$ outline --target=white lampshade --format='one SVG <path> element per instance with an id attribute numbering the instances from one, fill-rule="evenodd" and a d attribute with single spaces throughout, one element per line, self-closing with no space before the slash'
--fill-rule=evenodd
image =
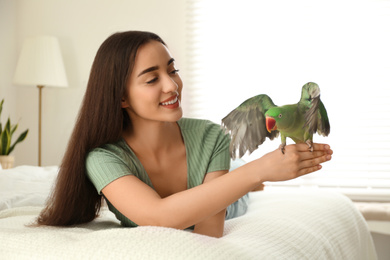
<path id="1" fill-rule="evenodd" d="M 65 87 L 68 85 L 64 66 L 59 44 L 56 37 L 48 36 L 41 36 L 26 39 L 23 45 L 16 69 L 13 82 L 18 85 L 46 86 L 61 87 Z"/>

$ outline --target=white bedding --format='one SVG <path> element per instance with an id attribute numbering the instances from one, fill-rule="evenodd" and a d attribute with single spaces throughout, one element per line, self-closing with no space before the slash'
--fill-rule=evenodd
<path id="1" fill-rule="evenodd" d="M 25 206 L 42 206 L 45 202 L 58 171 L 58 167 L 54 166 L 50 167 L 19 166 L 15 168 L 6 170 L 0 170 L 0 211 L 9 208 Z"/>
<path id="2" fill-rule="evenodd" d="M 90 223 L 68 228 L 42 227 L 34 228 L 24 226 L 36 218 L 42 207 L 57 171 L 56 167 L 44 168 L 26 166 L 0 172 L 0 259 L 176 259 L 354 259 L 377 259 L 372 239 L 365 221 L 359 212 L 349 199 L 342 195 L 328 192 L 312 191 L 278 192 L 251 192 L 249 210 L 244 216 L 226 221 L 224 236 L 219 239 L 168 228 L 152 227 L 123 228 L 109 211 L 103 209 L 102 216 Z M 14 184 L 24 190 L 11 190 Z M 29 186 L 33 188 L 37 193 L 28 190 Z M 26 197 L 20 202 L 21 195 Z M 29 185 L 30 180 L 35 185 Z M 14 177 L 11 173 L 17 173 Z"/>

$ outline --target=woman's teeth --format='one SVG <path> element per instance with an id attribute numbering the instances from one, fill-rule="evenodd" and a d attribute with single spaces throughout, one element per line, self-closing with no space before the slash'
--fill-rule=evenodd
<path id="1" fill-rule="evenodd" d="M 161 103 L 161 105 L 166 106 L 167 105 L 171 105 L 177 102 L 178 100 L 177 96 L 176 98 L 170 101 Z"/>

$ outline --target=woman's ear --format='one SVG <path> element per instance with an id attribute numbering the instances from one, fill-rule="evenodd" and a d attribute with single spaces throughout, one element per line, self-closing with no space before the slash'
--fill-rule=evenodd
<path id="1" fill-rule="evenodd" d="M 129 106 L 129 105 L 126 99 L 124 98 L 122 98 L 121 103 L 121 107 L 124 108 L 128 108 Z"/>

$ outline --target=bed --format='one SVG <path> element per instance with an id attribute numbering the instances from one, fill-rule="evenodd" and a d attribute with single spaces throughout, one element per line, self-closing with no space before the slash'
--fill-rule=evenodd
<path id="1" fill-rule="evenodd" d="M 36 218 L 43 206 L 58 171 L 58 167 L 20 166 L 9 170 L 0 170 L 0 259 L 341 259 L 345 260 L 350 259 L 377 259 L 373 241 L 364 218 L 348 198 L 337 193 L 316 190 L 308 191 L 299 190 L 285 192 L 277 191 L 263 191 L 250 193 L 250 205 L 247 213 L 241 217 L 226 221 L 223 237 L 218 239 L 196 234 L 190 232 L 168 228 L 149 226 L 133 228 L 123 228 L 107 208 L 103 208 L 101 216 L 90 223 L 67 228 L 49 227 L 26 227 Z"/>

